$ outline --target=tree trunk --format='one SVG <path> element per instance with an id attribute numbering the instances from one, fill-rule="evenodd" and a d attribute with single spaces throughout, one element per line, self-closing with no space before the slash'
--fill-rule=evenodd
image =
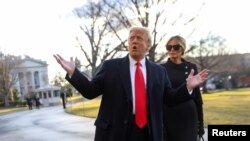
<path id="1" fill-rule="evenodd" d="M 207 83 L 206 80 L 203 84 L 203 93 L 208 93 L 208 90 L 206 84 Z"/>
<path id="2" fill-rule="evenodd" d="M 4 106 L 6 107 L 10 106 L 9 105 L 8 95 L 4 94 L 3 97 L 4 95 Z"/>

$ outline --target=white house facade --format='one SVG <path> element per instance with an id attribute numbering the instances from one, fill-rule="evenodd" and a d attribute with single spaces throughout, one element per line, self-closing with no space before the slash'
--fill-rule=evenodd
<path id="1" fill-rule="evenodd" d="M 50 100 L 52 103 L 56 103 L 60 102 L 60 94 L 53 94 L 56 93 L 60 93 L 60 87 L 53 86 L 49 84 L 48 71 L 48 64 L 44 61 L 39 60 L 31 58 L 26 56 L 25 58 L 19 60 L 13 68 L 11 72 L 15 80 L 13 84 L 15 86 L 13 86 L 18 92 L 19 96 L 21 100 L 25 100 L 27 96 L 39 97 L 42 102 L 47 103 L 47 105 L 51 105 Z"/>
<path id="2" fill-rule="evenodd" d="M 39 98 L 42 105 L 45 106 L 49 106 L 56 105 L 61 103 L 60 94 L 60 90 L 61 88 L 57 86 L 49 85 L 45 85 L 47 86 L 40 87 L 32 91 L 36 96 L 37 97 Z"/>

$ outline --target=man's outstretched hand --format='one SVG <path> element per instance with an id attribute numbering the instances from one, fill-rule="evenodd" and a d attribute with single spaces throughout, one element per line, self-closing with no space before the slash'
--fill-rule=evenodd
<path id="1" fill-rule="evenodd" d="M 72 76 L 74 72 L 75 68 L 75 62 L 71 56 L 70 61 L 68 61 L 63 58 L 58 54 L 55 54 L 53 55 L 56 60 L 61 66 L 68 74 L 70 76 Z"/>
<path id="2" fill-rule="evenodd" d="M 187 88 L 190 92 L 191 91 L 196 87 L 201 85 L 207 78 L 208 74 L 208 70 L 206 69 L 202 70 L 202 71 L 195 75 L 194 74 L 194 70 L 192 69 L 187 79 Z"/>

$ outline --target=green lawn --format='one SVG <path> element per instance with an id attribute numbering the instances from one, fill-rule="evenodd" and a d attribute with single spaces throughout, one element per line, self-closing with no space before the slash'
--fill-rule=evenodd
<path id="1" fill-rule="evenodd" d="M 246 89 L 240 89 L 220 92 L 216 92 L 211 94 L 204 94 L 202 95 L 204 103 L 203 107 L 204 111 L 204 120 L 206 128 L 208 124 L 250 124 L 250 88 Z M 89 117 L 94 118 L 96 117 L 98 112 L 100 103 L 100 99 L 95 99 L 93 100 L 89 100 L 67 108 L 66 112 L 76 115 Z M 16 108 L 0 108 L 0 115 L 15 111 L 26 110 L 27 110 L 27 107 L 18 107 Z M 81 96 L 78 96 L 68 99 L 68 102 L 81 101 L 83 100 Z"/>
<path id="2" fill-rule="evenodd" d="M 75 115 L 88 117 L 95 118 L 97 115 L 99 109 L 100 103 L 100 99 L 93 99 L 95 100 L 91 100 L 84 102 L 78 104 L 70 107 L 66 109 L 66 112 L 70 113 Z"/>
<path id="3" fill-rule="evenodd" d="M 204 103 L 203 107 L 204 111 L 204 120 L 206 128 L 208 124 L 250 124 L 250 88 L 246 89 L 240 89 L 220 92 L 216 92 L 212 94 L 202 94 Z M 79 104 L 66 109 L 66 111 L 73 114 L 81 116 L 91 117 L 95 118 L 97 115 L 99 109 L 100 101 L 99 99 L 95 99 L 90 101 Z"/>
<path id="4" fill-rule="evenodd" d="M 0 110 L 0 115 L 7 114 L 8 113 L 15 112 L 19 111 L 28 110 L 28 107 L 12 107 L 4 108 L 6 107 L 1 107 Z"/>
<path id="5" fill-rule="evenodd" d="M 26 106 L 22 107 L 0 107 L 0 115 L 7 114 L 13 112 L 19 111 L 28 110 L 28 107 Z M 80 95 L 75 95 L 77 96 L 69 97 L 67 99 L 67 106 L 71 104 L 69 103 L 80 102 L 84 100 L 84 98 Z"/>
<path id="6" fill-rule="evenodd" d="M 239 89 L 237 90 L 225 91 L 221 92 L 217 92 L 213 94 L 209 94 L 203 95 L 204 107 L 203 105 L 204 113 L 204 117 L 205 125 L 212 124 L 250 124 L 250 89 Z"/>

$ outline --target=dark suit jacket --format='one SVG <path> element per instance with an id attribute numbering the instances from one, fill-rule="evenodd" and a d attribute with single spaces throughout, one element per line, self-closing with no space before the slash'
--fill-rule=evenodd
<path id="1" fill-rule="evenodd" d="M 109 60 L 105 61 L 99 71 L 94 77 L 91 81 L 90 81 L 76 69 L 74 73 L 70 79 L 67 74 L 66 78 L 83 96 L 89 99 L 92 99 L 102 94 L 102 99 L 99 111 L 97 118 L 95 122 L 96 128 L 95 141 L 127 141 L 127 134 L 130 128 L 132 121 L 133 114 L 132 111 L 132 92 L 130 75 L 129 60 L 128 56 L 122 58 Z M 152 141 L 163 141 L 163 132 L 162 134 L 163 126 L 162 116 L 163 98 L 173 98 L 174 96 L 175 90 L 173 90 L 170 83 L 165 69 L 161 66 L 146 60 L 147 78 L 147 92 L 148 114 L 148 123 L 150 136 Z M 183 96 L 189 96 L 184 83 L 179 89 L 186 90 L 187 94 Z"/>

